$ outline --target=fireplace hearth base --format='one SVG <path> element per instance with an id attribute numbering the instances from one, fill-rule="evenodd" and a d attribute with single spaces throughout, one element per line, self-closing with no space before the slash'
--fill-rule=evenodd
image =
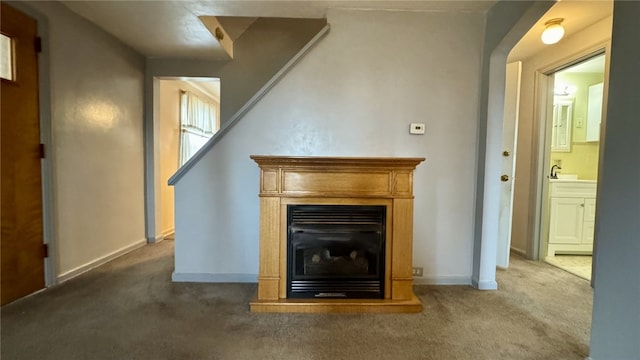
<path id="1" fill-rule="evenodd" d="M 422 311 L 422 304 L 415 294 L 409 300 L 369 299 L 346 299 L 342 300 L 334 299 L 281 299 L 273 301 L 263 300 L 258 300 L 257 293 L 250 304 L 251 312 L 268 312 L 291 313 L 418 313 Z"/>
<path id="2" fill-rule="evenodd" d="M 250 156 L 260 166 L 260 246 L 258 284 L 258 292 L 250 304 L 251 312 L 355 313 L 414 313 L 422 311 L 422 304 L 413 291 L 412 262 L 413 238 L 413 170 L 425 158 L 367 158 L 255 156 Z M 287 292 L 287 210 L 288 205 L 348 205 L 381 206 L 386 208 L 384 255 L 383 298 L 364 299 L 316 298 L 288 298 Z"/>

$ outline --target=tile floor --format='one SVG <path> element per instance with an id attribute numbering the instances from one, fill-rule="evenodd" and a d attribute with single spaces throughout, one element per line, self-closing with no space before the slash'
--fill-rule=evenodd
<path id="1" fill-rule="evenodd" d="M 545 262 L 560 268 L 564 270 L 587 280 L 591 280 L 591 276 L 592 256 L 588 255 L 557 255 L 555 256 L 550 256 L 545 258 Z"/>

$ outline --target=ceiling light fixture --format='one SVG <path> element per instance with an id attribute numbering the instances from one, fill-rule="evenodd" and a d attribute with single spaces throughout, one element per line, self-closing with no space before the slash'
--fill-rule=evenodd
<path id="1" fill-rule="evenodd" d="M 561 40 L 564 35 L 565 30 L 561 24 L 564 20 L 563 18 L 555 18 L 545 22 L 546 29 L 542 33 L 541 37 L 541 41 L 545 44 L 554 44 Z"/>

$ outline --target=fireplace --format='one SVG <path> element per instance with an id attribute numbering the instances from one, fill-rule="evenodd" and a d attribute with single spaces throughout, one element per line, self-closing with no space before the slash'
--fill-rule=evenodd
<path id="1" fill-rule="evenodd" d="M 413 239 L 413 171 L 423 158 L 298 157 L 251 155 L 260 168 L 260 222 L 258 284 L 256 296 L 250 303 L 251 312 L 420 312 L 423 306 L 413 292 L 412 261 Z"/>
<path id="2" fill-rule="evenodd" d="M 287 298 L 384 298 L 385 240 L 386 206 L 337 205 L 287 205 Z"/>

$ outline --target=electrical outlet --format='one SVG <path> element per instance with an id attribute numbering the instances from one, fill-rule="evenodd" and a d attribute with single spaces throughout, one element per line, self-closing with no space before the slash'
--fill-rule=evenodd
<path id="1" fill-rule="evenodd" d="M 411 123 L 410 126 L 410 134 L 416 134 L 421 135 L 425 134 L 425 124 L 423 123 Z"/>
<path id="2" fill-rule="evenodd" d="M 412 275 L 418 277 L 422 277 L 423 275 L 423 268 L 421 267 L 413 267 L 412 270 Z"/>

